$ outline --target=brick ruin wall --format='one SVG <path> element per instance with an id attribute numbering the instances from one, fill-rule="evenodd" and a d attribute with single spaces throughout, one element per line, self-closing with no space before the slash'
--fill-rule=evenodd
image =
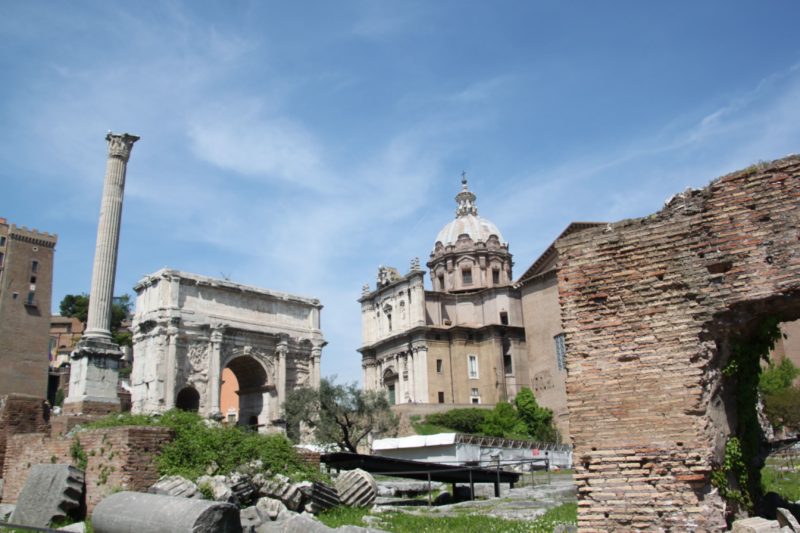
<path id="1" fill-rule="evenodd" d="M 48 432 L 49 409 L 42 398 L 20 394 L 9 394 L 0 396 L 0 467 L 4 464 L 6 453 L 6 443 L 8 438 L 16 434 L 40 432 Z"/>
<path id="2" fill-rule="evenodd" d="M 118 490 L 144 491 L 159 478 L 154 461 L 155 456 L 164 445 L 172 439 L 171 430 L 161 427 L 118 427 L 80 432 L 73 437 L 51 437 L 43 433 L 20 434 L 12 436 L 7 440 L 6 459 L 3 470 L 3 485 L 2 503 L 15 503 L 24 483 L 31 465 L 45 463 L 76 464 L 73 448 L 76 438 L 87 457 L 86 480 L 86 497 L 87 511 L 91 513 L 95 505 L 104 497 Z"/>
<path id="3" fill-rule="evenodd" d="M 800 318 L 800 156 L 792 156 L 721 177 L 704 189 L 680 193 L 655 215 L 585 230 L 559 240 L 559 294 L 568 355 L 567 391 L 579 496 L 579 527 L 581 531 L 614 531 L 644 529 L 684 531 L 725 529 L 724 503 L 710 483 L 710 472 L 720 459 L 733 422 L 721 370 L 727 356 L 725 346 L 731 334 L 746 330 L 760 314 L 781 314 L 785 320 Z"/>

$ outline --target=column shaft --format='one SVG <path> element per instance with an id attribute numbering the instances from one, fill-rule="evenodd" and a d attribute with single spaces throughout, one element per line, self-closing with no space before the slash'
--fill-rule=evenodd
<path id="1" fill-rule="evenodd" d="M 98 227 L 88 314 L 86 336 L 111 338 L 110 328 L 112 303 L 119 241 L 124 189 L 127 163 L 133 144 L 139 138 L 128 134 L 114 135 L 109 133 L 106 138 L 109 143 L 109 156 L 107 162 Z"/>

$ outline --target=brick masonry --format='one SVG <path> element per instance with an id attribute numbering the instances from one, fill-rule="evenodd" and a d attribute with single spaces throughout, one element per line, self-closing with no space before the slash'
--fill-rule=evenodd
<path id="1" fill-rule="evenodd" d="M 59 436 L 50 438 L 46 433 L 18 434 L 7 439 L 6 458 L 3 470 L 4 485 L 2 503 L 15 503 L 24 483 L 31 465 L 56 463 L 76 464 L 72 449 L 77 438 L 88 459 L 86 474 L 86 494 L 87 511 L 91 513 L 95 505 L 104 497 L 117 490 L 144 491 L 158 479 L 154 458 L 158 452 L 173 437 L 170 429 L 158 427 L 119 427 L 78 432 L 74 437 Z"/>
<path id="2" fill-rule="evenodd" d="M 724 503 L 710 484 L 710 471 L 719 462 L 729 432 L 730 397 L 736 392 L 720 378 L 732 334 L 744 334 L 767 314 L 780 314 L 785 321 L 800 317 L 800 156 L 793 156 L 721 177 L 702 190 L 690 190 L 676 196 L 657 214 L 590 229 L 564 237 L 556 243 L 559 254 L 559 295 L 568 356 L 567 393 L 579 496 L 579 527 L 581 531 L 614 531 L 642 529 L 685 531 L 725 529 Z"/>
<path id="3" fill-rule="evenodd" d="M 48 431 L 49 409 L 42 398 L 20 394 L 0 395 L 0 467 L 4 464 L 6 452 L 6 442 L 9 437 L 16 434 L 43 432 Z"/>

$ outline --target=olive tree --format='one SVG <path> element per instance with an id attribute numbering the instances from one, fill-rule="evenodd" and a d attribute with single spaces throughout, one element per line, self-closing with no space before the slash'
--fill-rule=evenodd
<path id="1" fill-rule="evenodd" d="M 296 389 L 288 393 L 283 407 L 287 425 L 287 434 L 295 441 L 299 441 L 301 423 L 312 429 L 319 443 L 336 443 L 341 450 L 356 453 L 358 445 L 371 433 L 375 436 L 391 436 L 397 433 L 398 417 L 391 411 L 389 402 L 384 393 L 376 391 L 364 391 L 356 384 L 337 384 L 334 379 L 322 378 L 319 389 L 304 388 Z"/>

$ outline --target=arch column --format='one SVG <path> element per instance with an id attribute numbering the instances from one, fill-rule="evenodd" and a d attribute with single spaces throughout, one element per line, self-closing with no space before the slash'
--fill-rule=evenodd
<path id="1" fill-rule="evenodd" d="M 209 379 L 208 377 L 210 405 L 208 412 L 209 417 L 218 418 L 222 416 L 220 409 L 220 398 L 221 376 L 222 371 L 221 364 L 221 351 L 224 334 L 225 326 L 220 323 L 212 327 L 211 339 L 211 348 L 209 360 Z"/>
<path id="2" fill-rule="evenodd" d="M 169 321 L 169 325 L 167 329 L 167 349 L 165 365 L 165 378 L 163 382 L 160 381 L 159 386 L 165 390 L 159 396 L 164 399 L 164 407 L 168 410 L 175 407 L 177 390 L 175 385 L 177 352 L 177 346 L 179 330 L 178 326 L 180 322 L 179 317 L 172 317 Z"/>
<path id="3" fill-rule="evenodd" d="M 286 392 L 286 362 L 289 351 L 289 346 L 288 339 L 282 337 L 277 346 L 275 352 L 277 362 L 276 381 L 275 385 L 279 404 L 278 409 L 281 409 L 285 400 Z"/>
<path id="4" fill-rule="evenodd" d="M 311 383 L 311 388 L 319 388 L 320 382 L 320 373 L 321 355 L 322 345 L 314 344 L 311 351 L 312 364 L 310 377 Z"/>

